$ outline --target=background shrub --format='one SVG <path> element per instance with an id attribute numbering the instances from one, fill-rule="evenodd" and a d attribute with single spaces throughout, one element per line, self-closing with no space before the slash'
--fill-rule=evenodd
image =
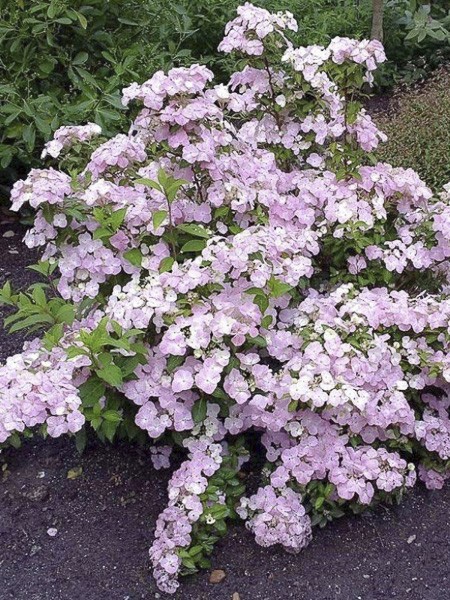
<path id="1" fill-rule="evenodd" d="M 119 100 L 120 87 L 132 81 L 143 81 L 157 69 L 188 65 L 194 62 L 208 63 L 215 70 L 217 79 L 225 81 L 236 66 L 236 61 L 216 51 L 225 24 L 235 13 L 239 0 L 103 0 L 0 0 L 0 168 L 0 197 L 6 200 L 12 183 L 36 165 L 44 143 L 61 124 L 99 123 L 107 135 L 116 133 L 125 125 L 124 112 Z M 385 43 L 389 60 L 380 71 L 377 82 L 382 87 L 390 86 L 404 76 L 411 82 L 423 76 L 448 56 L 450 20 L 447 0 L 435 0 L 429 10 L 416 0 L 387 0 L 385 7 Z M 369 37 L 371 27 L 371 0 L 259 0 L 258 5 L 272 11 L 291 10 L 299 23 L 299 32 L 292 37 L 297 45 L 326 44 L 336 35 L 357 38 Z"/>
<path id="2" fill-rule="evenodd" d="M 155 66 L 152 46 L 149 41 L 153 12 L 147 9 L 152 4 L 136 0 L 109 0 L 30 0 L 0 0 L 0 91 L 1 109 L 0 165 L 4 170 L 2 183 L 7 186 L 31 166 L 35 165 L 45 140 L 63 123 L 78 123 L 94 121 L 103 127 L 106 133 L 112 133 L 122 125 L 123 111 L 119 97 L 119 89 L 124 82 L 142 78 L 144 74 L 153 72 Z"/>

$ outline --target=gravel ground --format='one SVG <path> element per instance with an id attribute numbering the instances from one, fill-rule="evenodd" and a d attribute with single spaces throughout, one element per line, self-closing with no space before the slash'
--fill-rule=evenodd
<path id="1" fill-rule="evenodd" d="M 80 458 L 71 439 L 27 442 L 20 450 L 9 449 L 3 456 L 4 470 L 0 478 L 0 600 L 129 600 L 165 598 L 156 588 L 149 572 L 148 552 L 157 515 L 165 507 L 168 473 L 154 472 L 145 451 L 124 446 L 106 447 L 95 443 Z M 214 569 L 223 569 L 227 576 L 221 584 L 210 584 L 208 571 L 183 581 L 175 600 L 360 600 L 448 600 L 450 596 L 450 567 L 449 548 L 450 528 L 450 485 L 440 492 L 428 492 L 419 487 L 408 496 L 400 507 L 381 508 L 357 518 L 345 518 L 317 532 L 311 545 L 299 555 L 293 556 L 275 548 L 265 549 L 257 546 L 243 526 L 235 526 L 218 546 L 212 560 Z M 0 281 L 10 277 L 20 286 L 31 283 L 33 275 L 23 267 L 33 261 L 33 254 L 19 244 L 23 229 L 5 221 L 0 227 Z M 20 349 L 21 336 L 6 337 L 2 330 L 0 350 L 2 358 Z M 72 480 L 67 477 L 69 470 L 81 468 L 81 474 Z M 58 529 L 54 538 L 47 534 L 48 528 Z"/>

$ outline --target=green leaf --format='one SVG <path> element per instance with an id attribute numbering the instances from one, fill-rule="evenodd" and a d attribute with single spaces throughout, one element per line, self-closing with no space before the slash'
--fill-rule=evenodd
<path id="1" fill-rule="evenodd" d="M 228 206 L 221 206 L 214 211 L 214 217 L 217 219 L 219 219 L 228 215 L 230 211 L 230 207 Z"/>
<path id="2" fill-rule="evenodd" d="M 139 178 L 134 181 L 135 184 L 141 184 L 154 189 L 160 192 L 163 192 L 161 185 L 157 182 L 153 180 L 146 178 Z"/>
<path id="3" fill-rule="evenodd" d="M 118 422 L 104 421 L 103 421 L 102 425 L 101 430 L 109 441 L 113 442 L 119 424 Z"/>
<path id="4" fill-rule="evenodd" d="M 9 436 L 8 440 L 7 440 L 10 445 L 17 449 L 20 448 L 21 444 L 21 440 L 17 432 L 14 432 L 13 434 Z"/>
<path id="5" fill-rule="evenodd" d="M 57 312 L 56 317 L 57 322 L 62 323 L 69 325 L 73 323 L 75 316 L 75 306 L 68 304 L 64 304 L 66 305 L 61 306 Z"/>
<path id="6" fill-rule="evenodd" d="M 135 248 L 124 253 L 124 258 L 130 262 L 133 266 L 140 267 L 142 262 L 142 255 L 141 251 L 137 248 Z"/>
<path id="7" fill-rule="evenodd" d="M 255 295 L 253 299 L 253 302 L 260 308 L 261 314 L 264 314 L 265 312 L 269 306 L 269 300 L 267 296 L 263 295 Z"/>
<path id="8" fill-rule="evenodd" d="M 174 260 L 170 255 L 169 257 L 165 257 L 161 262 L 159 266 L 159 273 L 162 273 L 170 271 L 175 261 Z"/>
<path id="9" fill-rule="evenodd" d="M 185 356 L 173 356 L 171 355 L 168 359 L 166 369 L 168 373 L 172 373 L 177 367 L 182 365 L 183 364 L 185 360 Z"/>
<path id="10" fill-rule="evenodd" d="M 104 227 L 100 227 L 94 230 L 93 234 L 93 238 L 94 240 L 101 239 L 105 239 L 103 238 L 109 239 L 113 234 L 113 233 L 109 227 L 105 226 Z"/>
<path id="11" fill-rule="evenodd" d="M 269 280 L 269 287 L 271 292 L 271 296 L 275 298 L 279 298 L 294 288 L 291 285 L 280 281 L 273 277 Z"/>
<path id="12" fill-rule="evenodd" d="M 94 417 L 90 422 L 92 427 L 97 431 L 101 425 L 103 421 L 104 420 L 100 417 Z"/>
<path id="13" fill-rule="evenodd" d="M 32 293 L 32 297 L 35 303 L 41 308 L 45 308 L 47 304 L 47 301 L 45 293 L 42 286 L 40 285 L 34 288 Z"/>
<path id="14" fill-rule="evenodd" d="M 197 424 L 201 422 L 206 418 L 207 412 L 207 403 L 206 398 L 202 397 L 196 401 L 192 409 L 192 416 L 195 423 Z"/>
<path id="15" fill-rule="evenodd" d="M 169 213 L 165 210 L 161 210 L 154 212 L 152 218 L 153 226 L 155 230 L 159 227 L 166 218 L 168 214 Z"/>
<path id="16" fill-rule="evenodd" d="M 62 323 L 58 323 L 54 325 L 54 326 L 47 330 L 43 338 L 43 346 L 48 350 L 50 350 L 59 343 L 63 335 L 64 327 Z"/>
<path id="17" fill-rule="evenodd" d="M 319 510 L 322 506 L 325 500 L 326 499 L 322 496 L 318 498 L 317 498 L 314 504 L 314 506 L 315 510 Z"/>
<path id="18" fill-rule="evenodd" d="M 72 61 L 72 64 L 76 65 L 80 65 L 85 63 L 87 61 L 88 57 L 88 53 L 83 51 L 77 54 Z"/>
<path id="19" fill-rule="evenodd" d="M 121 208 L 123 209 L 116 210 L 113 212 L 109 220 L 110 224 L 114 231 L 118 230 L 122 224 L 127 213 L 127 208 Z"/>
<path id="20" fill-rule="evenodd" d="M 253 337 L 249 337 L 248 339 L 251 344 L 256 346 L 259 347 L 263 348 L 267 347 L 267 342 L 265 338 L 263 336 L 259 335 L 260 336 Z"/>
<path id="21" fill-rule="evenodd" d="M 83 29 L 86 29 L 88 24 L 88 22 L 84 15 L 76 11 L 76 15 L 80 24 Z"/>
<path id="22" fill-rule="evenodd" d="M 201 252 L 206 246 L 206 240 L 190 240 L 182 246 L 181 251 L 181 253 L 192 252 Z"/>
<path id="23" fill-rule="evenodd" d="M 106 421 L 116 423 L 120 422 L 122 420 L 122 416 L 120 412 L 113 410 L 107 410 L 102 413 L 103 417 Z"/>
<path id="24" fill-rule="evenodd" d="M 104 367 L 96 370 L 97 376 L 113 387 L 119 387 L 122 385 L 123 381 L 121 369 L 112 363 Z"/>
<path id="25" fill-rule="evenodd" d="M 78 388 L 80 397 L 83 407 L 90 408 L 97 404 L 101 398 L 105 395 L 106 389 L 105 383 L 95 376 L 91 376 L 89 379 Z"/>
<path id="26" fill-rule="evenodd" d="M 82 454 L 86 448 L 87 440 L 86 428 L 84 426 L 82 429 L 75 434 L 75 440 L 76 448 L 79 454 Z"/>
<path id="27" fill-rule="evenodd" d="M 204 238 L 205 239 L 209 239 L 210 235 L 206 229 L 202 226 L 197 224 L 191 223 L 185 223 L 187 224 L 182 224 L 176 227 L 182 231 L 192 235 L 196 237 Z"/>
<path id="28" fill-rule="evenodd" d="M 170 205 L 174 201 L 176 196 L 178 192 L 181 187 L 189 182 L 185 180 L 179 179 L 171 181 L 169 185 L 164 186 L 164 191 L 166 195 L 167 199 Z"/>
<path id="29" fill-rule="evenodd" d="M 266 329 L 269 327 L 272 322 L 273 318 L 271 315 L 267 315 L 262 319 L 261 326 Z"/>
<path id="30" fill-rule="evenodd" d="M 16 323 L 9 328 L 9 332 L 12 333 L 38 325 L 50 324 L 53 325 L 54 323 L 54 319 L 48 315 L 44 314 L 36 314 L 28 317 Z"/>

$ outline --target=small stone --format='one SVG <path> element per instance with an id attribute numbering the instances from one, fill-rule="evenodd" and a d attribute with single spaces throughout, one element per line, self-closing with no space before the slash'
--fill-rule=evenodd
<path id="1" fill-rule="evenodd" d="M 415 535 L 411 535 L 407 540 L 407 543 L 410 544 L 411 544 L 415 541 L 417 536 L 414 534 Z"/>
<path id="2" fill-rule="evenodd" d="M 15 233 L 13 232 L 15 231 L 9 230 L 7 231 L 3 234 L 4 239 L 5 238 L 9 238 L 14 237 Z"/>
<path id="3" fill-rule="evenodd" d="M 47 534 L 51 537 L 55 537 L 57 535 L 58 531 L 56 528 L 50 528 L 47 530 Z"/>
<path id="4" fill-rule="evenodd" d="M 12 250 L 12 249 L 8 251 L 10 254 L 13 254 L 16 255 L 20 253 L 16 250 Z"/>
<path id="5" fill-rule="evenodd" d="M 40 549 L 41 551 L 41 547 L 37 545 L 33 545 L 30 551 L 29 557 L 30 556 L 31 557 L 35 555 Z"/>
<path id="6" fill-rule="evenodd" d="M 32 489 L 23 493 L 23 496 L 29 500 L 37 502 L 46 500 L 49 496 L 49 492 L 46 486 L 42 485 Z"/>
<path id="7" fill-rule="evenodd" d="M 38 471 L 37 478 L 40 479 L 41 479 L 45 477 L 45 473 L 44 471 L 40 471 L 39 473 Z"/>
<path id="8" fill-rule="evenodd" d="M 219 569 L 217 570 L 213 570 L 211 573 L 209 581 L 215 584 L 220 583 L 226 578 L 226 574 L 225 571 Z"/>
<path id="9" fill-rule="evenodd" d="M 232 600 L 241 600 L 240 597 L 239 593 L 238 592 L 234 592 L 232 596 Z"/>

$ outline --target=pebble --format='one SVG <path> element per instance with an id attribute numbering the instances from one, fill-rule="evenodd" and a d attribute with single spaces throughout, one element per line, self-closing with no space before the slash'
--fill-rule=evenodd
<path id="1" fill-rule="evenodd" d="M 37 545 L 33 545 L 30 551 L 30 552 L 29 556 L 31 557 L 35 555 L 37 552 L 41 550 L 41 547 Z"/>
<path id="2" fill-rule="evenodd" d="M 220 583 L 226 578 L 226 574 L 225 571 L 219 569 L 217 570 L 213 570 L 211 573 L 209 581 L 215 584 Z"/>
<path id="3" fill-rule="evenodd" d="M 47 487 L 42 485 L 27 491 L 22 494 L 26 499 L 33 501 L 43 501 L 47 499 L 49 495 L 49 491 L 48 491 Z"/>
<path id="4" fill-rule="evenodd" d="M 417 536 L 414 534 L 415 535 L 411 535 L 407 540 L 407 543 L 410 544 L 411 544 L 415 541 Z"/>
<path id="5" fill-rule="evenodd" d="M 15 233 L 15 232 L 11 230 L 7 230 L 3 235 L 4 238 L 9 238 L 14 237 Z"/>
<path id="6" fill-rule="evenodd" d="M 51 537 L 55 537 L 57 535 L 58 531 L 56 528 L 50 528 L 47 530 L 47 534 Z"/>
<path id="7" fill-rule="evenodd" d="M 234 592 L 232 596 L 232 600 L 241 600 L 240 597 L 239 593 L 238 592 Z"/>

